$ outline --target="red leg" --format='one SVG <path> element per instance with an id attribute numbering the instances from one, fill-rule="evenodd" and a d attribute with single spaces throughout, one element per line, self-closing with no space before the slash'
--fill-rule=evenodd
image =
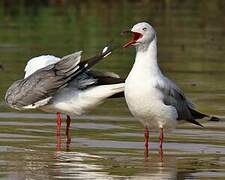
<path id="1" fill-rule="evenodd" d="M 148 149 L 149 135 L 149 130 L 146 126 L 145 128 L 145 134 L 144 132 L 145 140 L 145 150 L 144 155 L 145 153 L 145 158 L 149 157 L 148 156 Z"/>
<path id="2" fill-rule="evenodd" d="M 61 124 L 62 121 L 61 114 L 60 112 L 57 112 L 57 126 L 56 135 L 59 136 L 60 136 Z"/>
<path id="3" fill-rule="evenodd" d="M 160 142 L 160 153 L 159 151 L 160 155 L 160 160 L 163 161 L 163 141 L 164 139 L 163 128 L 160 128 L 160 134 L 159 138 Z"/>

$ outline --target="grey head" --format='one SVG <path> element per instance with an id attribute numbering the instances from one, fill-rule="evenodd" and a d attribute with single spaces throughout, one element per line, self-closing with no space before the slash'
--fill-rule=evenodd
<path id="1" fill-rule="evenodd" d="M 131 30 L 125 31 L 127 33 L 132 33 L 133 36 L 132 39 L 127 42 L 123 47 L 127 47 L 131 45 L 133 45 L 137 48 L 141 48 L 141 47 L 145 48 L 148 47 L 151 42 L 155 39 L 156 39 L 156 32 L 152 26 L 149 23 L 145 22 L 141 22 L 134 25 Z"/>

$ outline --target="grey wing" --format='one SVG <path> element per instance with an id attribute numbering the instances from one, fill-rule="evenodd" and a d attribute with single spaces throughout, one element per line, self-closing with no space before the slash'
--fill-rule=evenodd
<path id="1" fill-rule="evenodd" d="M 19 80 L 12 84 L 10 88 L 7 90 L 5 98 L 6 103 L 10 106 L 17 109 L 21 109 L 26 106 L 32 105 L 35 106 L 35 103 L 40 102 L 37 104 L 42 105 L 46 104 L 50 100 L 52 95 L 60 88 L 66 86 L 68 81 L 72 79 L 71 75 L 80 67 L 78 65 L 80 61 L 82 51 L 80 51 L 64 57 L 58 62 L 56 64 L 50 65 L 37 71 L 30 76 L 25 79 Z"/>
<path id="2" fill-rule="evenodd" d="M 102 72 L 94 70 L 88 70 L 75 78 L 70 82 L 69 86 L 72 86 L 78 89 L 82 90 L 87 89 L 94 86 L 105 85 L 111 84 L 124 83 L 125 81 L 125 79 L 121 78 L 120 77 L 118 74 L 111 72 Z"/>
<path id="3" fill-rule="evenodd" d="M 96 79 L 97 79 L 96 85 L 104 85 L 113 84 L 124 83 L 125 81 L 125 79 L 120 77 L 119 75 L 113 72 L 103 72 L 91 70 L 87 72 L 88 74 Z"/>
<path id="4" fill-rule="evenodd" d="M 125 85 L 125 79 L 120 77 L 119 75 L 113 72 L 104 72 L 94 71 L 90 71 L 90 72 L 97 80 L 96 85 L 102 85 L 117 84 L 124 83 L 124 87 Z M 124 97 L 124 91 L 122 91 L 117 93 L 107 98 L 119 98 Z"/>
<path id="5" fill-rule="evenodd" d="M 193 120 L 195 119 L 202 118 L 206 116 L 208 116 L 207 115 L 197 112 L 194 108 L 193 104 L 185 97 L 183 92 L 176 86 L 177 85 L 168 79 L 166 78 L 164 79 L 164 83 L 163 85 L 159 84 L 158 83 L 156 87 L 163 93 L 163 100 L 166 105 L 170 105 L 176 108 L 176 109 L 178 116 L 177 120 L 185 120 L 195 124 L 200 125 L 197 121 Z"/>

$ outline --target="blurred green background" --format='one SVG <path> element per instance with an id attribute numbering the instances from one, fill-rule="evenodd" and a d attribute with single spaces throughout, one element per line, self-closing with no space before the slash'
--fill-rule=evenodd
<path id="1" fill-rule="evenodd" d="M 61 57 L 72 52 L 80 50 L 84 51 L 83 59 L 94 55 L 99 52 L 106 43 L 113 40 L 115 44 L 123 44 L 129 37 L 119 35 L 122 30 L 130 28 L 136 23 L 142 21 L 148 21 L 154 26 L 157 32 L 158 40 L 158 54 L 160 66 L 169 77 L 175 80 L 194 102 L 198 104 L 201 109 L 209 113 L 225 114 L 221 108 L 224 104 L 225 80 L 224 81 L 225 65 L 225 1 L 221 0 L 160 0 L 110 0 L 106 1 L 100 0 L 85 0 L 81 1 L 75 0 L 2 0 L 0 8 L 0 100 L 1 102 L 0 111 L 6 111 L 10 110 L 4 105 L 4 96 L 5 92 L 11 83 L 18 79 L 23 78 L 25 65 L 28 60 L 33 57 L 44 54 L 50 54 Z M 105 61 L 96 66 L 97 69 L 119 73 L 121 76 L 126 77 L 132 66 L 134 58 L 135 52 L 134 48 L 122 49 L 116 51 Z"/>

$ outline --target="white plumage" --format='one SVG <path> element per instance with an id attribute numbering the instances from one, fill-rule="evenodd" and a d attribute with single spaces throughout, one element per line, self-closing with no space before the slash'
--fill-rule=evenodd
<path id="1" fill-rule="evenodd" d="M 89 88 L 86 90 L 77 90 L 70 88 L 65 88 L 60 91 L 59 92 L 53 99 L 52 103 L 48 105 L 41 107 L 42 110 L 49 112 L 60 112 L 72 115 L 72 114 L 81 115 L 88 111 L 92 109 L 103 102 L 105 99 L 113 95 L 114 94 L 124 91 L 124 83 L 120 83 L 118 84 L 106 85 L 96 86 Z"/>
<path id="2" fill-rule="evenodd" d="M 125 98 L 129 108 L 131 112 L 145 127 L 145 145 L 147 150 L 148 146 L 149 128 L 153 130 L 160 130 L 160 146 L 162 149 L 163 135 L 163 130 L 168 129 L 170 130 L 176 127 L 177 123 L 182 120 L 186 120 L 186 121 L 202 126 L 194 119 L 200 119 L 207 116 L 207 115 L 197 112 L 194 108 L 192 103 L 185 97 L 183 92 L 170 80 L 163 75 L 158 65 L 157 60 L 157 42 L 156 33 L 153 27 L 149 23 L 142 22 L 134 25 L 131 31 L 125 31 L 132 33 L 133 37 L 129 42 L 124 45 L 125 48 L 133 44 L 136 48 L 136 53 L 135 62 L 125 82 Z"/>
<path id="3" fill-rule="evenodd" d="M 157 62 L 157 53 L 156 38 L 155 33 L 153 39 L 147 46 L 147 47 L 140 45 L 142 47 L 137 47 L 137 53 L 135 58 L 135 62 L 125 82 L 125 95 L 126 101 L 131 112 L 134 116 L 142 122 L 145 127 L 149 127 L 153 130 L 158 130 L 158 128 L 165 128 L 170 129 L 174 128 L 177 123 L 176 119 L 178 116 L 175 108 L 172 106 L 165 105 L 163 101 L 164 95 L 157 87 L 159 85 L 166 88 L 171 86 L 169 81 L 164 77 L 159 68 Z M 138 32 L 145 26 L 149 27 L 149 25 L 140 23 L 133 27 L 131 31 Z M 152 32 L 150 33 L 154 33 L 153 28 L 149 28 Z M 147 38 L 144 35 L 143 38 Z M 138 44 L 136 41 L 136 47 Z"/>
<path id="4" fill-rule="evenodd" d="M 60 58 L 56 57 L 52 55 L 40 55 L 42 56 L 35 57 L 31 59 L 28 61 L 26 66 L 25 67 L 25 74 L 24 78 L 28 77 L 29 76 L 38 70 L 52 64 L 58 63 L 56 62 L 60 61 Z"/>

